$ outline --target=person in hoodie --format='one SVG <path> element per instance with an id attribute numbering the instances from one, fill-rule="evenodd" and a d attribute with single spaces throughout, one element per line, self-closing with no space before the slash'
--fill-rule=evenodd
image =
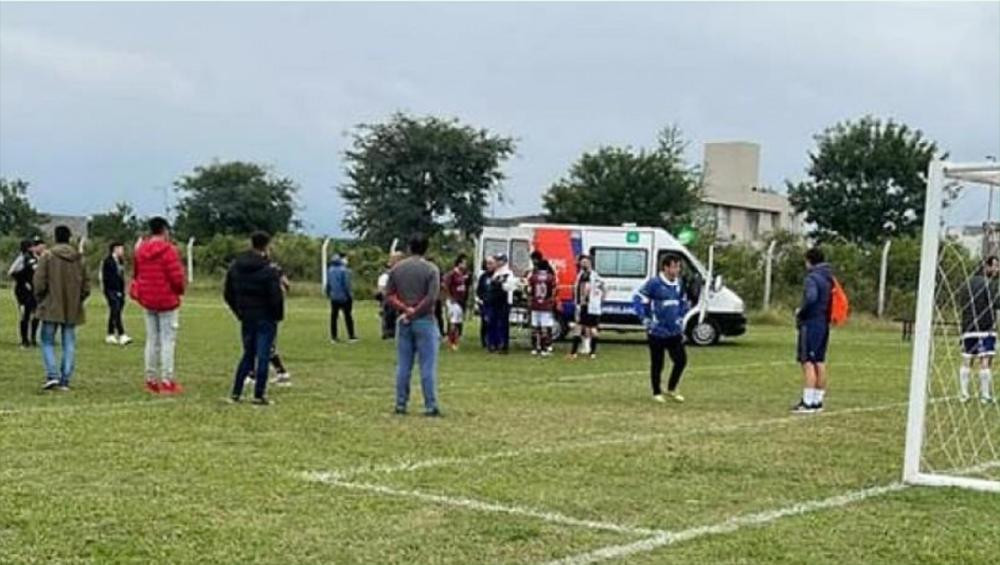
<path id="1" fill-rule="evenodd" d="M 810 413 L 822 411 L 827 379 L 825 362 L 830 332 L 830 318 L 833 282 L 833 275 L 830 265 L 826 263 L 824 255 L 819 248 L 811 248 L 805 253 L 806 272 L 802 302 L 796 314 L 798 331 L 797 350 L 797 360 L 802 367 L 804 387 L 801 399 L 791 410 L 795 413 Z"/>
<path id="2" fill-rule="evenodd" d="M 45 249 L 42 240 L 37 237 L 33 239 L 26 239 L 20 242 L 19 253 L 8 269 L 8 275 L 14 280 L 14 293 L 20 314 L 19 327 L 20 339 L 22 348 L 36 347 L 38 331 L 40 322 L 35 315 L 37 304 L 33 290 L 33 278 L 38 262 L 38 258 Z"/>
<path id="3" fill-rule="evenodd" d="M 959 398 L 962 403 L 970 401 L 970 377 L 975 365 L 979 364 L 979 394 L 980 402 L 985 405 L 995 404 L 996 400 L 993 393 L 991 365 L 996 352 L 997 324 L 996 313 L 1000 306 L 1000 294 L 997 287 L 997 280 L 1000 275 L 1000 259 L 994 255 L 986 258 L 975 274 L 966 280 L 959 294 L 961 302 L 961 329 L 962 363 L 959 370 Z"/>
<path id="4" fill-rule="evenodd" d="M 680 276 L 682 262 L 679 256 L 671 253 L 666 255 L 661 262 L 661 271 L 658 275 L 647 280 L 638 290 L 633 297 L 633 309 L 642 322 L 647 331 L 647 341 L 650 353 L 650 379 L 654 402 L 665 402 L 661 381 L 666 352 L 673 364 L 667 388 L 667 398 L 683 403 L 684 399 L 677 390 L 687 363 L 687 357 L 684 344 L 683 325 L 685 316 L 690 309 L 690 303 Z"/>
<path id="5" fill-rule="evenodd" d="M 142 241 L 136 249 L 133 270 L 133 278 L 129 288 L 130 297 L 144 308 L 146 329 L 145 358 L 145 388 L 153 394 L 177 394 L 183 390 L 176 380 L 174 370 L 176 337 L 179 323 L 179 309 L 186 284 L 186 278 L 180 256 L 171 241 L 169 223 L 163 217 L 154 217 L 149 220 L 150 235 Z"/>
<path id="6" fill-rule="evenodd" d="M 253 403 L 259 405 L 271 404 L 266 395 L 269 364 L 278 329 L 278 324 L 282 321 L 284 312 L 284 293 L 282 289 L 281 274 L 270 260 L 268 254 L 270 235 L 263 232 L 255 232 L 251 237 L 251 248 L 236 258 L 227 272 L 224 288 L 224 300 L 240 322 L 243 354 L 236 369 L 231 395 L 232 402 L 241 401 L 246 375 L 254 373 Z"/>
<path id="7" fill-rule="evenodd" d="M 122 314 L 125 303 L 124 253 L 124 244 L 115 240 L 109 247 L 109 252 L 102 264 L 102 281 L 104 295 L 109 308 L 106 343 L 116 345 L 127 345 L 133 341 L 125 332 L 122 318 Z"/>
<path id="8" fill-rule="evenodd" d="M 330 323 L 330 329 L 331 343 L 338 343 L 338 323 L 339 313 L 343 312 L 345 324 L 350 342 L 357 342 L 352 311 L 353 301 L 351 286 L 351 271 L 347 267 L 345 259 L 339 255 L 335 255 L 330 263 L 328 271 L 325 292 L 330 301 L 331 306 Z"/>
<path id="9" fill-rule="evenodd" d="M 69 383 L 75 367 L 76 327 L 85 323 L 84 303 L 90 292 L 86 268 L 80 253 L 70 243 L 71 233 L 68 227 L 61 225 L 55 228 L 55 245 L 41 256 L 33 276 L 33 291 L 38 304 L 37 316 L 41 321 L 42 359 L 46 374 L 43 389 L 49 389 L 69 390 Z M 63 355 L 59 367 L 55 363 L 55 334 L 59 331 Z"/>

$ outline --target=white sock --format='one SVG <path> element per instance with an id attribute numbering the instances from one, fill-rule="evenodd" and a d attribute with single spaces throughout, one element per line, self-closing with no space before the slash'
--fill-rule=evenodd
<path id="1" fill-rule="evenodd" d="M 959 377 L 960 390 L 960 394 L 962 398 L 969 398 L 969 385 L 971 370 L 969 367 L 964 367 L 964 366 L 960 368 Z"/>
<path id="2" fill-rule="evenodd" d="M 815 391 L 815 403 L 818 404 L 822 404 L 824 399 L 825 393 L 825 389 L 814 389 Z"/>
<path id="3" fill-rule="evenodd" d="M 815 388 L 804 388 L 803 395 L 802 399 L 805 404 L 810 405 L 814 404 L 815 402 L 814 398 L 815 394 Z"/>
<path id="4" fill-rule="evenodd" d="M 992 398 L 992 377 L 990 369 L 982 369 L 979 374 L 980 382 L 980 397 L 983 399 L 988 399 Z"/>

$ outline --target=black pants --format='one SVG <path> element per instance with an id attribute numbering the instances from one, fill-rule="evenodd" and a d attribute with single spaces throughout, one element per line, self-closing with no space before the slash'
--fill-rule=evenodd
<path id="1" fill-rule="evenodd" d="M 16 292 L 15 295 L 19 307 L 20 313 L 19 327 L 21 342 L 22 346 L 37 345 L 37 338 L 40 321 L 34 318 L 34 314 L 37 307 L 37 301 L 30 291 L 25 292 Z"/>
<path id="2" fill-rule="evenodd" d="M 483 348 L 487 348 L 488 344 L 488 337 L 489 325 L 488 318 L 486 314 L 486 306 L 482 305 L 479 312 L 480 322 L 479 334 L 481 346 Z"/>
<path id="3" fill-rule="evenodd" d="M 107 335 L 125 335 L 122 318 L 122 313 L 124 305 L 124 294 L 115 292 L 105 292 L 105 298 L 107 302 L 109 310 L 107 329 Z"/>
<path id="4" fill-rule="evenodd" d="M 447 335 L 445 327 L 444 319 L 443 314 L 443 305 L 441 300 L 437 300 L 435 303 L 435 307 L 434 311 L 436 322 L 440 335 L 443 336 Z"/>
<path id="5" fill-rule="evenodd" d="M 664 338 L 648 335 L 648 344 L 650 352 L 651 362 L 650 376 L 652 389 L 654 395 L 662 394 L 661 381 L 665 358 L 665 353 L 669 354 L 673 366 L 668 384 L 668 391 L 675 391 L 681 379 L 682 374 L 687 364 L 687 357 L 682 335 Z"/>
<path id="6" fill-rule="evenodd" d="M 397 312 L 387 301 L 383 301 L 381 306 L 382 312 L 381 320 L 382 324 L 382 339 L 394 339 L 395 337 L 397 318 Z"/>
<path id="7" fill-rule="evenodd" d="M 343 311 L 346 328 L 350 339 L 355 339 L 355 330 L 352 310 L 353 300 L 348 300 L 343 302 L 335 301 L 331 301 L 330 330 L 331 339 L 338 340 L 338 323 L 339 313 Z"/>

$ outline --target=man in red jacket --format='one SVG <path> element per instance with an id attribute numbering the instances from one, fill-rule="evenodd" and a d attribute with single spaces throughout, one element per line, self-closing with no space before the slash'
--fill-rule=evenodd
<path id="1" fill-rule="evenodd" d="M 155 394 L 176 394 L 182 392 L 174 377 L 174 358 L 180 299 L 185 289 L 186 278 L 179 254 L 170 239 L 169 225 L 166 219 L 154 216 L 149 222 L 150 236 L 142 241 L 135 253 L 133 280 L 130 287 L 130 297 L 145 309 L 146 331 L 145 358 L 145 386 L 148 391 Z"/>

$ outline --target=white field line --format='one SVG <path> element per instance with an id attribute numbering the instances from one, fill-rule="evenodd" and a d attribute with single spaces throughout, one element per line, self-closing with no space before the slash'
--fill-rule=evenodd
<path id="1" fill-rule="evenodd" d="M 677 433 L 634 434 L 616 437 L 570 442 L 529 448 L 505 450 L 466 457 L 443 457 L 381 465 L 370 465 L 324 472 L 331 477 L 342 480 L 360 475 L 373 474 L 388 474 L 400 472 L 410 472 L 429 468 L 447 466 L 466 466 L 491 461 L 517 458 L 526 456 L 550 454 L 613 445 L 626 445 L 666 439 L 673 439 L 715 433 L 727 433 L 813 419 L 852 414 L 887 411 L 908 406 L 907 401 L 881 405 L 850 408 L 811 415 L 795 415 L 745 422 L 713 426 Z"/>
<path id="2" fill-rule="evenodd" d="M 640 541 L 626 544 L 609 546 L 588 552 L 548 562 L 544 565 L 588 565 L 612 559 L 616 559 L 651 551 L 667 546 L 703 537 L 731 533 L 744 528 L 764 525 L 786 517 L 795 516 L 849 505 L 871 498 L 903 490 L 907 487 L 901 483 L 896 482 L 886 485 L 859 490 L 824 499 L 802 502 L 778 509 L 736 516 L 718 523 L 672 532 L 664 532 Z"/>
<path id="3" fill-rule="evenodd" d="M 761 526 L 780 519 L 849 505 L 868 499 L 904 490 L 910 486 L 899 482 L 895 482 L 887 485 L 858 490 L 824 499 L 798 503 L 778 509 L 736 516 L 715 524 L 692 528 L 675 532 L 663 532 L 643 540 L 626 544 L 608 546 L 584 553 L 548 562 L 543 565 L 589 565 L 608 560 L 621 558 L 708 536 L 731 533 L 747 527 Z M 1000 461 L 991 461 L 963 469 L 948 471 L 962 475 L 980 473 L 1000 467 Z"/>
<path id="4" fill-rule="evenodd" d="M 532 518 L 558 524 L 632 535 L 664 535 L 663 531 L 626 526 L 612 523 L 574 518 L 557 513 L 516 506 L 483 501 L 462 497 L 446 496 L 412 490 L 404 490 L 375 484 L 350 482 L 341 480 L 332 474 L 319 472 L 321 473 L 305 473 L 301 476 L 306 480 L 353 490 L 365 491 L 389 496 L 414 499 L 435 504 L 459 507 L 484 512 L 499 513 Z"/>
<path id="5" fill-rule="evenodd" d="M 177 402 L 175 398 L 154 398 L 156 399 L 86 404 L 35 406 L 12 409 L 0 409 L 0 416 L 39 413 L 70 413 L 82 411 L 93 411 L 99 413 L 106 410 L 126 410 L 138 407 L 143 407 L 155 405 L 165 405 Z M 63 394 L 58 392 L 51 392 L 52 395 Z"/>

